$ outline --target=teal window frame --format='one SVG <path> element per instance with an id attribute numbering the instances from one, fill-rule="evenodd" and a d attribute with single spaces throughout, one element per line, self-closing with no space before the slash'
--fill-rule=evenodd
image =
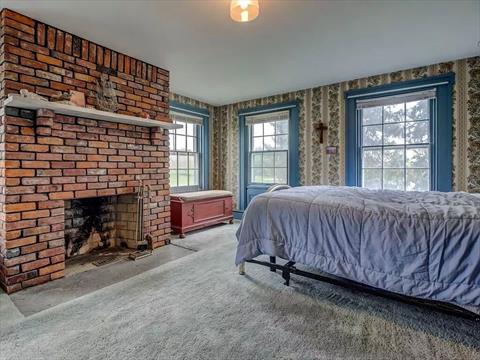
<path id="1" fill-rule="evenodd" d="M 361 125 L 359 121 L 359 112 L 356 104 L 357 100 L 373 99 L 393 95 L 399 95 L 406 94 L 421 90 L 436 89 L 436 98 L 430 101 L 431 113 L 432 117 L 430 121 L 430 151 L 431 191 L 437 191 L 448 192 L 452 191 L 453 181 L 453 103 L 452 96 L 455 79 L 454 72 L 442 75 L 413 80 L 405 81 L 374 87 L 352 90 L 345 93 L 346 109 L 346 186 L 361 186 Z"/>
<path id="2" fill-rule="evenodd" d="M 209 166 L 210 160 L 209 155 L 209 117 L 210 115 L 208 109 L 193 106 L 174 101 L 170 101 L 170 110 L 179 113 L 187 115 L 191 115 L 202 118 L 202 125 L 199 130 L 198 140 L 199 140 L 198 148 L 200 149 L 200 161 L 199 190 L 209 189 Z M 190 190 L 184 190 L 185 187 L 171 187 L 172 193 L 177 192 L 187 192 Z"/>
<path id="3" fill-rule="evenodd" d="M 249 183 L 249 173 L 248 169 L 249 149 L 248 143 L 249 135 L 248 127 L 246 125 L 246 117 L 252 115 L 271 113 L 288 109 L 290 113 L 289 124 L 289 149 L 288 162 L 289 166 L 288 177 L 288 184 L 291 186 L 299 186 L 300 183 L 299 170 L 299 105 L 298 100 L 282 103 L 243 109 L 238 112 L 239 119 L 240 139 L 240 151 L 239 178 L 240 182 L 239 195 L 240 195 L 238 207 L 234 214 L 237 218 L 241 216 L 248 203 L 247 194 L 247 186 Z M 267 185 L 263 184 L 255 184 L 249 186 L 253 191 L 257 190 L 258 193 L 262 193 Z"/>

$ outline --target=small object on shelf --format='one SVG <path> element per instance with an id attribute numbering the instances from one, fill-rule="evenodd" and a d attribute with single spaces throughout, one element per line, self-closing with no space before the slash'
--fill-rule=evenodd
<path id="1" fill-rule="evenodd" d="M 101 110 L 112 112 L 116 112 L 118 109 L 118 104 L 117 100 L 116 91 L 113 86 L 112 82 L 108 80 L 108 76 L 106 74 L 102 74 L 99 81 L 97 81 L 97 88 L 96 86 L 97 93 L 96 97 L 97 103 L 97 108 Z"/>
<path id="2" fill-rule="evenodd" d="M 49 100 L 41 96 L 26 89 L 21 89 L 20 91 L 20 95 L 25 98 L 38 100 L 47 101 Z"/>
<path id="3" fill-rule="evenodd" d="M 70 90 L 70 96 L 71 94 L 70 103 L 73 105 L 81 107 L 85 107 L 86 104 L 85 99 L 85 95 L 83 92 L 72 90 Z"/>
<path id="4" fill-rule="evenodd" d="M 143 111 L 139 113 L 139 116 L 145 118 L 145 119 L 149 119 L 150 117 L 150 116 L 147 112 Z"/>
<path id="5" fill-rule="evenodd" d="M 51 102 L 55 102 L 65 104 L 71 104 L 71 94 L 66 92 L 64 92 L 59 95 L 52 96 L 50 99 Z"/>

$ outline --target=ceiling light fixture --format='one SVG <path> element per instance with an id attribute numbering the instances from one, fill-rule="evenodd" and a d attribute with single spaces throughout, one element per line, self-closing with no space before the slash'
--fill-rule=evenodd
<path id="1" fill-rule="evenodd" d="M 259 13 L 259 4 L 258 0 L 232 0 L 230 6 L 230 15 L 232 19 L 237 22 L 249 22 L 253 20 L 258 17 Z"/>

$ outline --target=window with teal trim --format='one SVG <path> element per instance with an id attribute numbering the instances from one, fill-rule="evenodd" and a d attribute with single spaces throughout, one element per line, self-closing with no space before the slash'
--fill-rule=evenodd
<path id="1" fill-rule="evenodd" d="M 249 133 L 250 137 L 249 146 L 249 171 L 251 184 L 288 184 L 288 159 L 289 145 L 288 141 L 289 135 L 289 111 L 282 111 L 256 116 L 247 116 L 246 120 L 249 127 Z"/>
<path id="2" fill-rule="evenodd" d="M 358 112 L 359 120 L 361 124 L 361 186 L 374 189 L 408 190 L 427 191 L 431 189 L 430 152 L 431 145 L 430 128 L 432 115 L 429 99 L 424 99 L 412 101 L 405 101 L 397 99 L 386 105 L 380 105 L 376 104 L 364 107 Z"/>
<path id="3" fill-rule="evenodd" d="M 238 112 L 240 133 L 239 142 L 240 148 L 239 177 L 239 195 L 238 210 L 243 211 L 254 197 L 266 191 L 273 184 L 287 184 L 291 186 L 299 186 L 299 105 L 297 101 L 292 101 L 279 104 L 272 104 L 243 109 Z"/>
<path id="4" fill-rule="evenodd" d="M 346 185 L 364 187 L 372 189 L 380 189 L 410 191 L 452 191 L 452 89 L 454 78 L 453 74 L 402 82 L 364 89 L 354 90 L 346 93 L 347 120 L 346 147 Z"/>
<path id="5" fill-rule="evenodd" d="M 200 174 L 203 169 L 201 167 L 201 160 L 202 156 L 201 145 L 202 124 L 203 120 L 201 117 L 172 112 L 171 117 L 174 123 L 182 126 L 182 128 L 172 130 L 169 135 L 170 157 L 170 187 L 176 191 L 194 191 L 198 190 L 202 187 Z"/>

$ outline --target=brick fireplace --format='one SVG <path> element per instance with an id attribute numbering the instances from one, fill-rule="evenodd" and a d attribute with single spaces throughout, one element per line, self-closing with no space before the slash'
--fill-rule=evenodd
<path id="1" fill-rule="evenodd" d="M 128 226 L 129 208 L 140 186 L 149 186 L 149 201 L 142 219 L 145 231 L 151 238 L 153 249 L 169 242 L 170 220 L 168 167 L 168 129 L 120 123 L 85 117 L 69 116 L 46 109 L 30 110 L 14 107 L 3 107 L 0 125 L 0 285 L 10 293 L 64 276 L 66 254 L 73 255 L 72 242 L 81 220 L 73 220 L 78 211 L 72 211 L 82 201 L 87 201 L 87 207 L 97 203 L 111 205 L 117 210 L 113 224 L 107 224 L 106 232 L 111 237 L 122 238 L 128 247 L 135 247 L 135 241 Z M 168 122 L 169 72 L 14 12 L 4 9 L 1 14 L 2 29 L 0 62 L 1 82 L 0 98 L 3 102 L 8 95 L 26 89 L 48 98 L 69 90 L 82 91 L 85 95 L 87 106 L 96 106 L 95 89 L 97 80 L 105 73 L 117 92 L 118 113 L 139 116 L 148 112 L 150 119 Z"/>

